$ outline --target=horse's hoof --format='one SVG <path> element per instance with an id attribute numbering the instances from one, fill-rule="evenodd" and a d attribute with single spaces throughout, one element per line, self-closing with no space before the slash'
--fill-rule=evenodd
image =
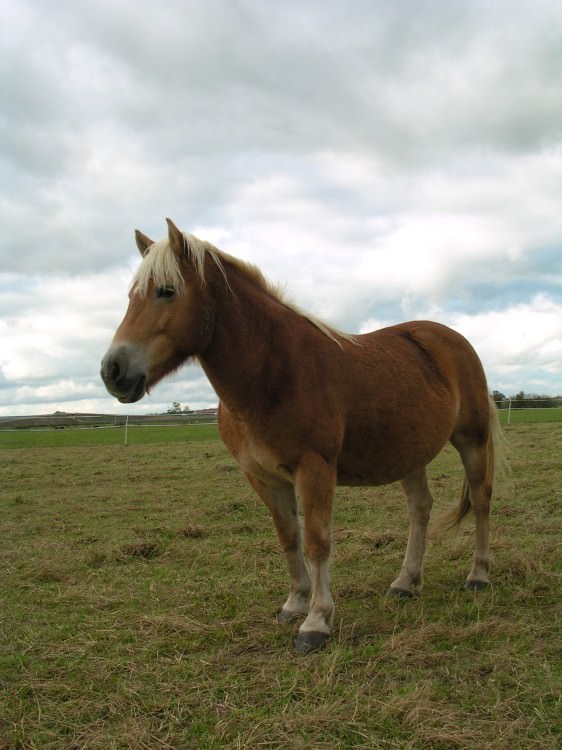
<path id="1" fill-rule="evenodd" d="M 295 641 L 295 649 L 297 653 L 305 655 L 313 651 L 321 650 L 325 645 L 328 639 L 328 634 L 316 631 L 307 631 L 305 632 L 299 633 Z"/>
<path id="2" fill-rule="evenodd" d="M 288 610 L 281 609 L 276 615 L 276 620 L 278 624 L 288 624 L 293 623 L 304 616 L 297 612 L 292 612 Z"/>
<path id="3" fill-rule="evenodd" d="M 399 588 L 395 588 L 391 586 L 386 593 L 391 596 L 395 596 L 401 598 L 413 598 L 413 593 L 407 590 Z"/>
<path id="4" fill-rule="evenodd" d="M 480 591 L 484 590 L 489 586 L 488 582 L 479 580 L 467 580 L 464 585 L 465 589 L 475 591 Z"/>

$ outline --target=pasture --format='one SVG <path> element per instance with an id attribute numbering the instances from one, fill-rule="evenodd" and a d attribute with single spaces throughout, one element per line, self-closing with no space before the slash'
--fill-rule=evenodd
<path id="1" fill-rule="evenodd" d="M 269 516 L 219 441 L 215 426 L 131 429 L 125 448 L 122 429 L 0 433 L 2 545 L 0 549 L 0 750 L 69 750 L 231 748 L 391 749 L 554 750 L 560 741 L 560 637 L 558 572 L 562 495 L 562 423 L 513 423 L 507 428 L 511 473 L 498 484 L 492 512 L 492 586 L 480 594 L 462 588 L 472 551 L 473 522 L 469 516 L 458 531 L 431 537 L 426 555 L 424 592 L 408 602 L 384 595 L 400 566 L 408 533 L 405 504 L 400 487 L 338 488 L 334 518 L 333 590 L 336 603 L 336 631 L 325 650 L 305 657 L 294 655 L 290 642 L 296 626 L 277 626 L 273 614 L 286 595 L 288 579 Z M 456 452 L 447 448 L 430 466 L 429 475 L 436 502 L 435 515 L 458 500 L 463 475 Z"/>

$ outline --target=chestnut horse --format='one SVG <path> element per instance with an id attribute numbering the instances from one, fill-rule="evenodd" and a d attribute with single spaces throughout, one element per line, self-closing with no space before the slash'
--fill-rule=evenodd
<path id="1" fill-rule="evenodd" d="M 499 434 L 496 410 L 490 398 L 482 365 L 473 348 L 459 333 L 434 322 L 414 321 L 355 336 L 343 334 L 289 304 L 257 269 L 180 230 L 168 219 L 168 238 L 155 243 L 137 230 L 136 239 L 143 260 L 131 287 L 128 310 L 102 362 L 101 375 L 109 392 L 123 403 L 138 402 L 160 379 L 196 356 L 219 397 L 219 431 L 224 442 L 271 513 L 290 573 L 290 594 L 277 616 L 280 623 L 304 617 L 294 646 L 301 654 L 324 646 L 333 626 L 334 605 L 329 586 L 332 508 L 336 485 L 380 485 L 400 480 L 407 498 L 410 526 L 404 562 L 389 592 L 410 597 L 421 589 L 423 556 L 432 501 L 425 468 L 449 440 L 460 454 L 466 475 L 459 505 L 449 515 L 450 525 L 458 523 L 471 508 L 475 515 L 476 534 L 474 558 L 465 586 L 476 591 L 489 583 L 489 512 Z"/>

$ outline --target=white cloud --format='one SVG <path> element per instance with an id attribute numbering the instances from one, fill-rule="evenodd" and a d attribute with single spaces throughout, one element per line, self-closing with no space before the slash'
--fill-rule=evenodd
<path id="1" fill-rule="evenodd" d="M 560 331 L 553 323 L 562 283 L 562 97 L 561 4 L 552 0 L 516 4 L 505 2 L 340 3 L 333 0 L 274 3 L 169 0 L 140 9 L 130 0 L 51 1 L 5 0 L 0 11 L 0 23 L 11 32 L 0 41 L 0 85 L 3 93 L 0 123 L 0 334 L 0 409 L 31 408 L 68 388 L 68 402 L 122 408 L 105 398 L 97 374 L 99 360 L 125 308 L 127 286 L 136 257 L 131 231 L 137 226 L 156 240 L 164 234 L 164 217 L 261 266 L 274 281 L 286 283 L 295 302 L 340 327 L 358 331 L 367 320 L 389 322 L 426 315 L 461 325 L 480 342 L 493 374 L 518 390 L 540 380 L 546 391 L 561 392 Z M 198 373 L 160 384 L 152 398 L 209 403 L 215 398 Z M 533 333 L 538 327 L 550 333 L 545 339 Z"/>
<path id="2" fill-rule="evenodd" d="M 473 345 L 482 361 L 487 374 L 490 389 L 498 390 L 511 394 L 522 389 L 524 383 L 527 391 L 552 392 L 552 382 L 560 384 L 562 376 L 562 304 L 540 293 L 528 303 L 515 305 L 503 309 L 471 314 L 452 314 L 443 308 L 433 307 L 422 311 L 418 317 L 439 320 L 463 334 Z M 362 322 L 359 333 L 364 333 L 393 324 L 393 320 L 371 319 Z"/>
<path id="3" fill-rule="evenodd" d="M 483 359 L 497 366 L 523 369 L 531 365 L 538 371 L 542 370 L 562 375 L 562 304 L 542 295 L 538 295 L 529 303 L 519 304 L 501 311 L 493 311 L 481 314 L 456 316 L 450 323 L 471 340 L 480 342 L 479 351 Z"/>

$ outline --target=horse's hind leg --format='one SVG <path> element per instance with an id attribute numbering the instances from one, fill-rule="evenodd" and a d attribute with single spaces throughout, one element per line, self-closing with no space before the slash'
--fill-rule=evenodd
<path id="1" fill-rule="evenodd" d="M 295 493 L 292 485 L 284 485 L 272 488 L 254 477 L 247 475 L 251 484 L 270 511 L 277 533 L 280 545 L 286 556 L 290 578 L 290 592 L 288 598 L 277 615 L 278 622 L 283 623 L 288 622 L 300 616 L 304 616 L 308 613 L 311 584 L 304 558 L 301 527 L 299 521 Z"/>
<path id="2" fill-rule="evenodd" d="M 488 449 L 484 446 L 469 450 L 462 454 L 470 495 L 470 500 L 475 518 L 475 547 L 472 567 L 467 577 L 465 585 L 467 589 L 478 590 L 485 588 L 489 583 L 490 560 L 489 537 L 489 519 L 492 489 L 492 484 L 488 476 Z"/>
<path id="3" fill-rule="evenodd" d="M 410 526 L 406 552 L 400 573 L 390 587 L 388 593 L 403 596 L 411 596 L 421 590 L 423 574 L 422 572 L 427 530 L 433 499 L 428 486 L 425 467 L 423 469 L 405 478 L 401 483 L 406 495 L 410 520 Z"/>
<path id="4" fill-rule="evenodd" d="M 475 518 L 475 546 L 472 566 L 465 583 L 466 589 L 479 590 L 485 588 L 489 582 L 490 559 L 489 538 L 489 519 L 492 489 L 493 465 L 493 458 L 488 444 L 469 444 L 455 436 L 450 440 L 460 453 L 465 471 L 469 504 L 464 504 L 467 509 L 472 508 Z"/>

